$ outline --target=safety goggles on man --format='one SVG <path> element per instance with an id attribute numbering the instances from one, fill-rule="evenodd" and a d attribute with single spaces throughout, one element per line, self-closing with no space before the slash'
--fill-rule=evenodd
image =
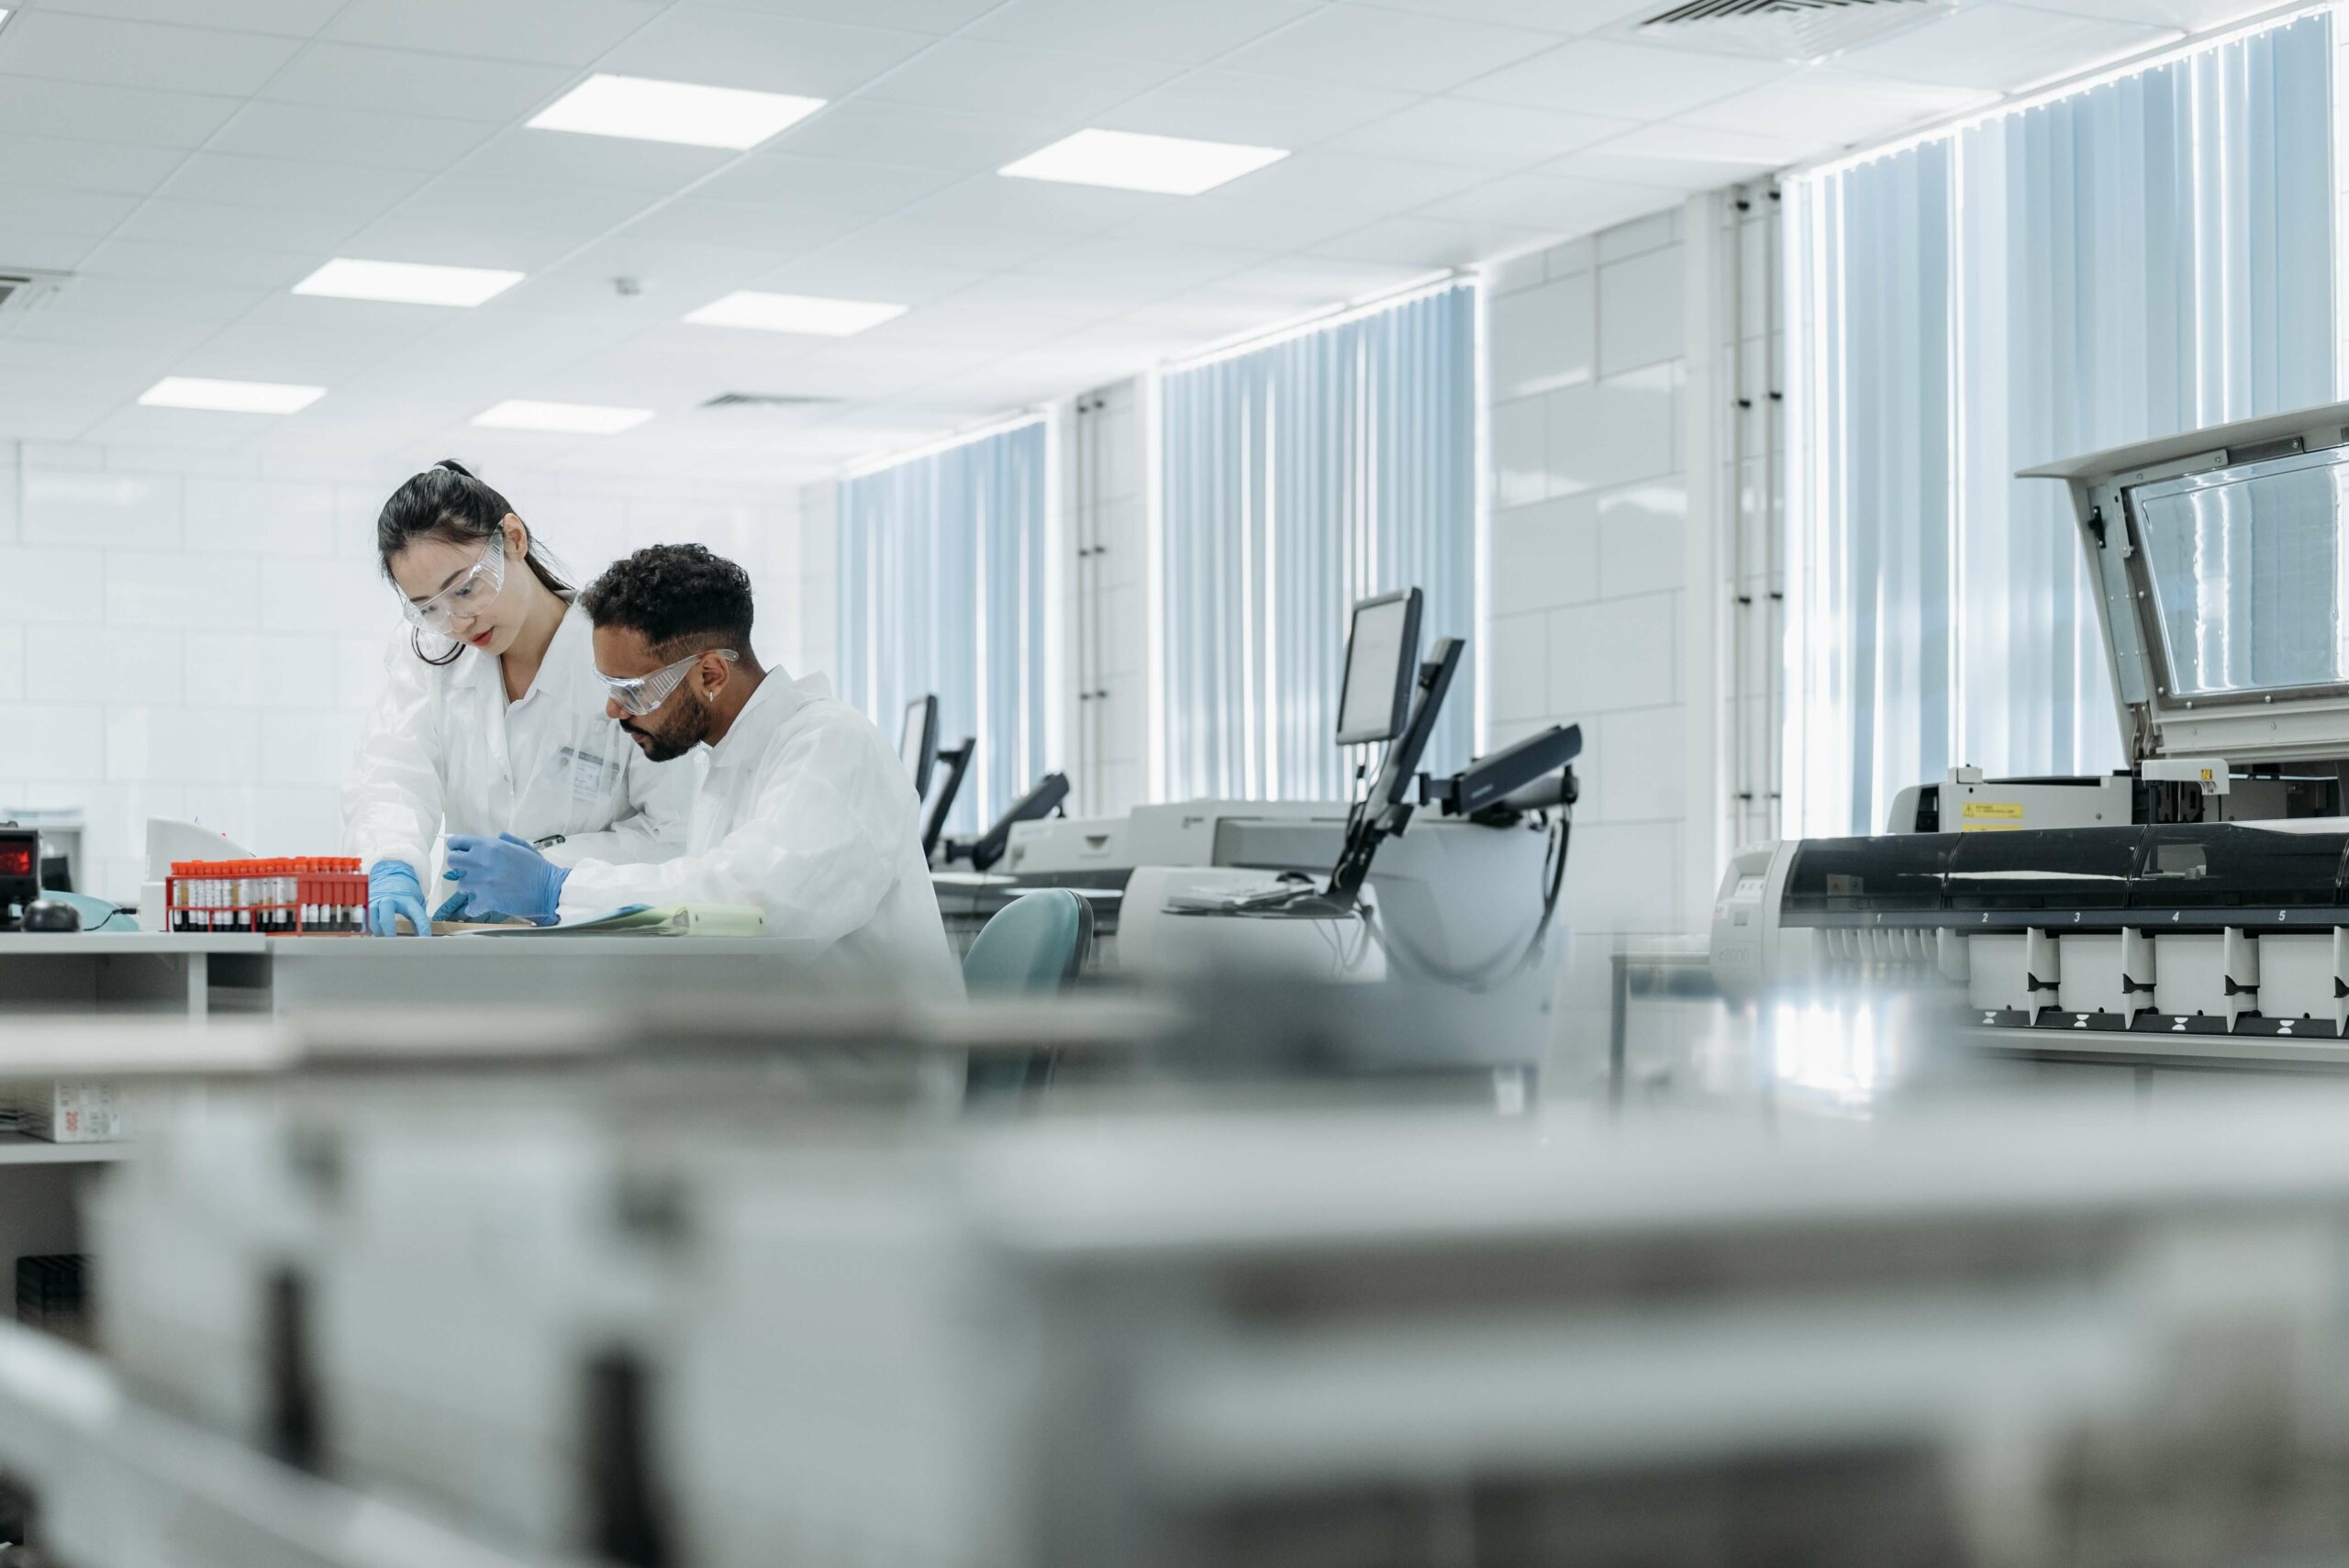
<path id="1" fill-rule="evenodd" d="M 627 713 L 639 717 L 646 716 L 661 706 L 685 677 L 686 673 L 700 659 L 712 652 L 730 663 L 739 661 L 738 651 L 730 649 L 703 650 L 640 677 L 627 679 L 615 678 L 597 672 L 612 696 Z"/>
<path id="2" fill-rule="evenodd" d="M 402 601 L 406 617 L 412 623 L 447 636 L 453 636 L 458 624 L 477 618 L 501 593 L 505 573 L 505 552 L 502 535 L 492 542 L 462 579 L 438 594 L 421 602 L 403 596 Z"/>

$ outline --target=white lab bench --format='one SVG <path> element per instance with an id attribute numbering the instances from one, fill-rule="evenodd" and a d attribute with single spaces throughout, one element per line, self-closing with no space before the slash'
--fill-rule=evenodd
<path id="1" fill-rule="evenodd" d="M 775 944 L 763 939 L 685 939 L 635 937 L 480 937 L 392 940 L 133 933 L 117 934 L 0 934 L 0 1014 L 120 1012 L 189 1016 L 295 1012 L 325 1006 L 543 1002 L 589 1005 L 662 993 L 785 993 L 793 988 L 792 966 Z"/>

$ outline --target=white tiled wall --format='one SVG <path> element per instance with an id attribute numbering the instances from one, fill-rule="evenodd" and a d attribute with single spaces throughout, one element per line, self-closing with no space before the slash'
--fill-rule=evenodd
<path id="1" fill-rule="evenodd" d="M 1096 816 L 1119 815 L 1149 799 L 1148 590 L 1147 409 L 1144 384 L 1137 378 L 1086 393 L 1061 411 L 1061 541 L 1071 558 L 1063 606 L 1067 651 L 1063 733 L 1071 738 L 1067 770 L 1073 787 L 1072 814 Z M 1097 549 L 1097 554 L 1077 561 L 1080 549 Z"/>
<path id="2" fill-rule="evenodd" d="M 1711 873 L 1709 804 L 1691 811 L 1692 757 L 1715 725 L 1713 679 L 1701 633 L 1711 598 L 1689 587 L 1707 568 L 1693 549 L 1692 489 L 1704 500 L 1703 409 L 1692 402 L 1691 348 L 1709 328 L 1692 304 L 1690 208 L 1659 215 L 1501 264 L 1491 277 L 1486 326 L 1492 509 L 1487 557 L 1486 745 L 1497 748 L 1553 722 L 1580 723 L 1586 746 L 1564 899 L 1575 939 L 1560 1026 L 1566 1042 L 1603 1028 L 1608 954 L 1621 940 L 1701 932 L 1710 909 L 1692 890 Z"/>
<path id="3" fill-rule="evenodd" d="M 137 897 L 148 816 L 191 816 L 265 853 L 331 853 L 340 840 L 338 784 L 379 679 L 384 651 L 398 618 L 373 555 L 373 517 L 404 473 L 268 472 L 247 461 L 95 447 L 0 443 L 0 809 L 79 807 L 86 816 L 83 887 L 123 901 Z M 829 514 L 802 519 L 798 493 L 484 472 L 574 570 L 589 576 L 619 553 L 656 540 L 697 539 L 751 568 L 760 594 L 760 650 L 797 673 L 829 667 L 833 634 Z"/>

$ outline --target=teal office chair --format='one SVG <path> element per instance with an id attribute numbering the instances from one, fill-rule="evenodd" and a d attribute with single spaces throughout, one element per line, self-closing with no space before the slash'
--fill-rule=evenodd
<path id="1" fill-rule="evenodd" d="M 1094 937 L 1091 906 L 1083 896 L 1065 889 L 1047 889 L 1022 895 L 994 914 L 963 957 L 963 973 L 967 989 L 974 994 L 1033 994 L 1059 992 L 1073 984 L 1084 967 Z"/>
<path id="2" fill-rule="evenodd" d="M 1072 984 L 1083 969 L 1093 938 L 1093 917 L 1088 900 L 1067 889 L 1048 889 L 1022 895 L 992 916 L 963 959 L 966 989 L 974 995 L 1041 995 L 1062 992 Z M 1030 1088 L 1041 1088 L 1052 1077 L 1053 1052 L 1037 1050 L 1019 1058 L 973 1059 L 966 1071 L 966 1104 L 1006 1106 Z"/>

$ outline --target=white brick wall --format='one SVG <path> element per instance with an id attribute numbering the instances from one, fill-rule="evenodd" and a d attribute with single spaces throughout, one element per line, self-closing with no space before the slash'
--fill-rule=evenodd
<path id="1" fill-rule="evenodd" d="M 1063 734 L 1069 737 L 1067 769 L 1071 779 L 1073 815 L 1114 816 L 1150 800 L 1150 696 L 1147 687 L 1150 573 L 1148 523 L 1148 402 L 1141 379 L 1134 379 L 1088 392 L 1060 410 L 1060 527 L 1054 536 L 1066 554 L 1062 610 L 1066 644 Z M 1079 562 L 1076 550 L 1097 546 L 1101 553 Z M 1098 595 L 1089 612 L 1082 601 L 1087 592 Z"/>
<path id="2" fill-rule="evenodd" d="M 83 887 L 123 901 L 137 897 L 148 816 L 192 816 L 266 853 L 331 853 L 340 835 L 338 783 L 379 680 L 384 646 L 398 618 L 373 557 L 373 517 L 406 472 L 274 472 L 236 457 L 28 442 L 0 444 L 0 819 L 13 808 L 79 807 L 86 816 Z M 807 517 L 797 491 L 484 472 L 573 569 L 590 576 L 617 555 L 655 540 L 696 539 L 749 567 L 759 588 L 761 652 L 798 674 L 831 667 L 833 541 L 827 487 L 810 489 Z"/>
<path id="3" fill-rule="evenodd" d="M 1492 511 L 1487 557 L 1486 745 L 1497 748 L 1553 722 L 1580 723 L 1586 746 L 1564 900 L 1575 942 L 1561 1009 L 1561 1062 L 1569 1087 L 1602 1037 L 1609 953 L 1624 939 L 1701 932 L 1710 908 L 1692 890 L 1712 873 L 1709 816 L 1690 810 L 1692 762 L 1716 724 L 1714 682 L 1699 626 L 1690 625 L 1691 583 L 1708 565 L 1693 553 L 1692 492 L 1702 492 L 1703 413 L 1692 401 L 1688 346 L 1710 328 L 1692 302 L 1689 213 L 1675 210 L 1505 262 L 1492 273 L 1486 325 Z"/>

